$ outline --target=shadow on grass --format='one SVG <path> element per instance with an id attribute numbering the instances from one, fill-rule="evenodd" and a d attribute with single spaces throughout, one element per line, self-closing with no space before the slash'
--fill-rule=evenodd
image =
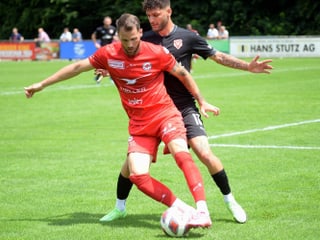
<path id="1" fill-rule="evenodd" d="M 134 227 L 142 227 L 140 226 L 154 228 L 156 225 L 158 228 L 160 217 L 156 214 L 133 214 L 129 215 L 124 219 L 120 219 L 110 222 L 100 222 L 99 219 L 104 215 L 98 214 L 82 212 L 73 212 L 75 213 L 70 213 L 59 215 L 42 218 L 34 218 L 14 219 L 10 219 L 10 221 L 19 221 L 42 222 L 46 222 L 50 225 L 57 226 L 64 226 L 80 224 L 94 224 L 107 225 L 115 227 L 123 227 L 123 225 Z"/>
<path id="2" fill-rule="evenodd" d="M 160 218 L 158 214 L 131 214 L 127 216 L 127 217 L 123 219 L 119 219 L 111 222 L 100 222 L 99 219 L 104 215 L 98 214 L 82 212 L 76 212 L 74 213 L 70 213 L 54 216 L 43 218 L 36 218 L 14 219 L 10 219 L 10 221 L 18 221 L 41 222 L 45 222 L 52 226 L 66 226 L 80 224 L 98 224 L 103 226 L 116 227 L 123 228 L 123 227 L 146 228 L 155 229 L 159 229 L 160 223 Z M 192 229 L 189 233 L 188 238 L 199 238 L 203 237 L 204 233 L 192 232 Z M 161 238 L 165 235 L 160 234 L 156 237 Z"/>

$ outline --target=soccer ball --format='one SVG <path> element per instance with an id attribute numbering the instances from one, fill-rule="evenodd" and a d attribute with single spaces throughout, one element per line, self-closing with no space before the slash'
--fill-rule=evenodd
<path id="1" fill-rule="evenodd" d="M 162 215 L 160 221 L 162 229 L 166 234 L 172 237 L 182 237 L 187 235 L 190 229 L 187 225 L 190 215 L 184 210 L 180 208 L 176 207 L 169 207 Z"/>

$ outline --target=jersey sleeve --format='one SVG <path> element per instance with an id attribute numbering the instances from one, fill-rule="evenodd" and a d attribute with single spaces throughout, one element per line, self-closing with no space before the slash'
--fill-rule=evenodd
<path id="1" fill-rule="evenodd" d="M 93 55 L 92 54 L 89 58 L 90 63 L 94 68 L 99 69 L 105 69 L 107 68 L 106 64 L 107 62 L 107 58 L 105 53 L 106 49 L 106 47 L 101 47 L 103 48 L 99 48 Z"/>
<path id="2" fill-rule="evenodd" d="M 174 57 L 169 51 L 168 49 L 164 47 L 159 47 L 161 48 L 160 52 L 162 53 L 160 54 L 159 55 L 159 59 L 162 66 L 162 70 L 164 71 L 168 71 L 168 72 L 172 70 L 176 63 L 176 61 Z"/>
<path id="3" fill-rule="evenodd" d="M 211 56 L 216 54 L 216 49 L 215 49 L 202 37 L 198 35 L 194 34 L 193 37 L 190 38 L 190 46 L 192 46 L 193 52 L 195 54 L 199 55 L 203 58 L 206 59 Z"/>

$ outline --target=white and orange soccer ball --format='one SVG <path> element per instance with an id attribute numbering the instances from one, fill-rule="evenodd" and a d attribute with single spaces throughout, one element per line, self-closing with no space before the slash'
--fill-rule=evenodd
<path id="1" fill-rule="evenodd" d="M 190 213 L 189 213 L 182 209 L 177 207 L 170 207 L 164 212 L 163 213 L 160 220 L 161 226 L 163 230 L 168 236 L 175 237 L 180 237 L 187 236 L 188 233 L 190 229 L 188 226 L 188 222 L 190 218 Z"/>

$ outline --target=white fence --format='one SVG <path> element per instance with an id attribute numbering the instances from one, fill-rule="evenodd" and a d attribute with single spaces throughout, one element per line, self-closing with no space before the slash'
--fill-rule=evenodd
<path id="1" fill-rule="evenodd" d="M 248 36 L 244 37 L 230 37 L 230 54 L 237 57 L 253 57 L 259 55 L 264 58 L 273 57 L 320 57 L 320 36 L 305 36 L 297 37 L 285 36 L 255 37 Z"/>

